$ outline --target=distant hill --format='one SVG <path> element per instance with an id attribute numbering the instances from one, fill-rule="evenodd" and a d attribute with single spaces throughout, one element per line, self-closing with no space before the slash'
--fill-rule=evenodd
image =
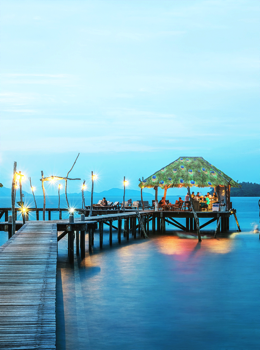
<path id="1" fill-rule="evenodd" d="M 239 184 L 243 187 L 239 188 L 231 188 L 231 197 L 260 197 L 260 184 L 255 183 L 243 182 Z"/>
<path id="2" fill-rule="evenodd" d="M 124 199 L 123 198 L 123 189 L 116 188 L 112 188 L 112 189 L 104 191 L 98 193 L 94 191 L 94 196 L 96 197 L 100 197 L 101 200 L 105 196 L 109 201 L 109 197 L 116 197 Z M 139 190 L 136 190 L 126 189 L 126 199 L 138 198 L 142 198 Z M 9 188 L 3 187 L 1 188 L 0 189 L 0 197 L 10 197 L 11 195 L 11 189 Z M 82 195 L 80 191 L 79 193 L 68 193 L 69 198 L 70 197 L 77 198 L 77 197 L 81 198 Z M 22 191 L 26 198 L 27 197 L 32 197 L 32 194 L 25 191 Z M 144 191 L 143 190 L 143 195 L 146 197 L 153 197 L 153 195 Z M 85 195 L 85 197 L 90 196 L 90 192 L 86 190 Z M 43 196 L 37 192 L 36 197 L 41 196 Z M 65 193 L 61 193 L 61 197 L 65 197 Z M 17 196 L 19 196 L 19 191 L 17 191 Z M 52 197 L 52 195 L 46 194 L 49 196 L 47 197 Z M 53 195 L 55 197 L 57 197 L 57 195 Z"/>

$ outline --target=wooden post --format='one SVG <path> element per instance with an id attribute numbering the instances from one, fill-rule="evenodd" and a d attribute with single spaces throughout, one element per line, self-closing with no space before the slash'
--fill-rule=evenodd
<path id="1" fill-rule="evenodd" d="M 190 231 L 191 233 L 194 229 L 194 222 L 195 224 L 194 218 L 191 217 L 189 220 L 190 222 Z"/>
<path id="2" fill-rule="evenodd" d="M 72 263 L 74 262 L 74 231 L 70 225 L 69 224 L 70 230 L 68 232 L 68 250 L 69 262 Z M 73 223 L 74 222 L 74 218 L 73 215 L 70 215 L 69 218 L 69 223 Z"/>
<path id="3" fill-rule="evenodd" d="M 109 223 L 109 238 L 110 246 L 112 246 L 112 220 L 110 220 Z"/>
<path id="4" fill-rule="evenodd" d="M 43 177 L 44 177 L 43 171 L 41 171 L 41 175 L 42 179 L 41 178 L 42 183 L 43 197 L 43 221 L 45 221 L 45 215 L 46 203 L 46 199 L 45 190 Z"/>
<path id="5" fill-rule="evenodd" d="M 160 217 L 161 221 L 161 233 L 164 234 L 165 234 L 165 219 L 163 215 L 163 212 L 161 212 L 160 215 L 161 219 Z"/>
<path id="6" fill-rule="evenodd" d="M 132 220 L 132 234 L 135 240 L 136 238 L 136 217 L 133 217 Z"/>
<path id="7" fill-rule="evenodd" d="M 127 218 L 126 221 L 126 238 L 128 242 L 129 240 L 129 218 Z"/>
<path id="8" fill-rule="evenodd" d="M 68 208 L 69 208 L 69 203 L 67 195 L 67 179 L 65 179 L 65 195 Z M 68 178 L 69 173 L 71 172 L 74 166 L 75 165 L 78 158 L 80 154 L 79 152 L 71 168 L 67 174 L 66 178 Z"/>
<path id="9" fill-rule="evenodd" d="M 58 188 L 58 208 L 59 216 L 59 220 L 61 220 L 61 216 L 60 203 L 60 192 L 61 186 L 59 183 Z"/>
<path id="10" fill-rule="evenodd" d="M 100 249 L 104 248 L 103 247 L 103 222 L 101 222 L 103 221 L 99 222 L 99 227 L 100 241 Z"/>
<path id="11" fill-rule="evenodd" d="M 79 256 L 79 232 L 77 229 L 76 234 L 76 255 Z"/>
<path id="12" fill-rule="evenodd" d="M 141 200 L 142 206 L 142 210 L 144 210 L 143 196 L 142 191 L 142 187 L 141 189 Z"/>
<path id="13" fill-rule="evenodd" d="M 158 201 L 158 186 L 156 186 L 154 187 L 155 191 L 155 201 Z"/>
<path id="14" fill-rule="evenodd" d="M 118 243 L 121 244 L 121 235 L 122 221 L 121 219 L 118 219 Z"/>
<path id="15" fill-rule="evenodd" d="M 164 189 L 164 197 L 166 200 L 167 190 L 167 184 Z"/>
<path id="16" fill-rule="evenodd" d="M 187 216 L 186 221 L 186 231 L 189 232 L 189 219 Z"/>
<path id="17" fill-rule="evenodd" d="M 8 219 L 8 224 L 9 222 L 8 227 L 8 238 L 9 240 L 12 236 L 12 216 L 9 216 Z"/>
<path id="18" fill-rule="evenodd" d="M 51 210 L 49 208 L 48 213 L 48 219 L 50 222 L 51 218 Z"/>
<path id="19" fill-rule="evenodd" d="M 93 230 L 91 226 L 88 228 L 89 234 L 89 252 L 91 253 L 93 250 L 93 236 L 92 238 L 93 234 Z"/>
<path id="20" fill-rule="evenodd" d="M 15 202 L 15 195 L 16 191 L 15 190 L 16 182 L 16 178 L 17 162 L 14 162 L 13 174 L 11 195 L 12 213 L 12 228 L 11 235 L 12 237 L 15 233 L 16 227 L 16 219 Z"/>
<path id="21" fill-rule="evenodd" d="M 93 206 L 93 199 L 94 183 L 94 175 L 92 170 L 91 173 L 91 179 L 92 183 L 91 192 L 91 204 L 90 209 L 89 216 L 92 216 Z"/>
<path id="22" fill-rule="evenodd" d="M 149 237 L 149 214 L 147 217 L 147 221 L 146 232 Z"/>
<path id="23" fill-rule="evenodd" d="M 83 231 L 80 231 L 80 245 L 81 257 L 82 259 L 85 258 L 85 230 L 81 230 Z M 85 215 L 83 214 L 81 214 L 81 221 L 85 221 Z"/>
<path id="24" fill-rule="evenodd" d="M 198 241 L 201 242 L 201 236 L 200 232 L 199 219 L 196 212 L 195 211 L 193 205 L 193 201 L 191 197 L 190 191 L 190 187 L 188 187 L 188 192 L 191 205 L 191 208 L 193 213 L 196 226 L 198 238 Z"/>
<path id="25" fill-rule="evenodd" d="M 23 210 L 24 208 L 24 204 L 22 190 L 22 175 L 20 170 L 19 173 L 19 181 L 20 195 L 21 211 L 23 224 L 25 224 L 25 214 Z"/>
<path id="26" fill-rule="evenodd" d="M 36 220 L 39 221 L 39 209 L 37 207 L 36 212 Z"/>
<path id="27" fill-rule="evenodd" d="M 155 234 L 155 213 L 151 214 L 153 215 L 152 218 L 152 233 Z"/>
<path id="28" fill-rule="evenodd" d="M 157 233 L 160 233 L 161 229 L 160 231 L 160 217 L 158 213 L 157 218 Z"/>
<path id="29" fill-rule="evenodd" d="M 85 183 L 85 179 L 83 182 L 82 189 L 82 207 L 83 211 L 85 208 L 85 202 L 84 191 L 86 187 Z"/>

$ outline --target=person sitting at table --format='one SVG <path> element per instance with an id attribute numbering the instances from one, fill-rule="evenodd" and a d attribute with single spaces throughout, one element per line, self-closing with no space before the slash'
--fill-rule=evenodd
<path id="1" fill-rule="evenodd" d="M 208 207 L 208 205 L 206 201 L 206 197 L 204 197 L 202 196 L 199 203 L 200 203 L 201 208 L 204 209 L 204 208 L 207 209 Z"/>
<path id="2" fill-rule="evenodd" d="M 102 199 L 102 200 L 100 205 L 103 206 L 107 206 L 107 201 L 105 197 Z"/>
<path id="3" fill-rule="evenodd" d="M 199 201 L 200 199 L 200 193 L 198 191 L 195 197 L 195 199 Z"/>
<path id="4" fill-rule="evenodd" d="M 212 198 L 212 194 L 211 196 L 210 192 L 207 192 L 207 196 L 208 196 L 210 200 Z"/>
<path id="5" fill-rule="evenodd" d="M 217 201 L 218 201 L 218 198 L 215 191 L 214 193 L 213 191 L 212 200 Z"/>
<path id="6" fill-rule="evenodd" d="M 192 200 L 195 196 L 194 192 L 192 192 L 191 196 Z"/>
<path id="7" fill-rule="evenodd" d="M 159 201 L 159 206 L 162 207 L 166 205 L 165 197 L 161 197 L 163 198 Z"/>
<path id="8" fill-rule="evenodd" d="M 210 199 L 208 194 L 204 197 L 206 198 L 206 202 L 209 207 L 210 204 Z"/>

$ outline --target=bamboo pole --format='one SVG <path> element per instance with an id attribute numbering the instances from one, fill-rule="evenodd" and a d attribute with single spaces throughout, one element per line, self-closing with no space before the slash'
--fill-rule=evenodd
<path id="1" fill-rule="evenodd" d="M 34 191 L 34 189 L 32 185 L 31 178 L 30 176 L 29 179 L 29 180 L 32 193 L 34 199 L 35 207 L 37 210 L 37 205 L 35 196 Z"/>
<path id="2" fill-rule="evenodd" d="M 11 197 L 12 207 L 12 231 L 11 235 L 13 236 L 15 233 L 16 220 L 15 219 L 15 202 L 16 192 L 15 188 L 16 184 L 16 176 L 17 162 L 14 162 L 13 174 L 12 185 Z"/>
<path id="3" fill-rule="evenodd" d="M 43 171 L 41 171 L 41 175 L 42 177 L 41 182 L 42 182 L 43 198 L 43 221 L 45 220 L 45 216 L 46 202 L 46 197 L 45 193 L 44 180 Z"/>

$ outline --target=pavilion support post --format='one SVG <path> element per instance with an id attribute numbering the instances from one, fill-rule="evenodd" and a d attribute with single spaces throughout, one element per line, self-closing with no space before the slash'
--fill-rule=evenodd
<path id="1" fill-rule="evenodd" d="M 17 162 L 14 162 L 13 174 L 12 185 L 11 195 L 12 211 L 12 230 L 11 235 L 12 237 L 15 233 L 16 229 L 16 217 L 15 202 L 16 192 L 15 188 L 16 184 L 16 176 L 17 166 Z"/>
<path id="2" fill-rule="evenodd" d="M 122 224 L 122 220 L 120 219 L 118 219 L 118 243 L 121 244 L 121 234 Z"/>
<path id="3" fill-rule="evenodd" d="M 141 197 L 142 209 L 144 210 L 143 196 L 142 189 L 141 187 Z"/>
<path id="4" fill-rule="evenodd" d="M 103 247 L 103 222 L 99 222 L 99 228 L 100 242 L 100 249 L 104 248 Z"/>
<path id="5" fill-rule="evenodd" d="M 164 191 L 164 197 L 166 200 L 167 190 L 168 189 L 167 186 L 165 186 Z"/>
<path id="6" fill-rule="evenodd" d="M 201 242 L 201 237 L 200 230 L 199 219 L 195 210 L 194 209 L 193 205 L 193 201 L 191 197 L 190 191 L 190 187 L 188 187 L 188 192 L 191 205 L 191 208 L 193 213 L 196 226 L 197 233 L 198 237 L 198 241 Z"/>
<path id="7" fill-rule="evenodd" d="M 154 187 L 155 191 L 155 201 L 159 202 L 158 201 L 158 186 L 156 186 Z"/>

